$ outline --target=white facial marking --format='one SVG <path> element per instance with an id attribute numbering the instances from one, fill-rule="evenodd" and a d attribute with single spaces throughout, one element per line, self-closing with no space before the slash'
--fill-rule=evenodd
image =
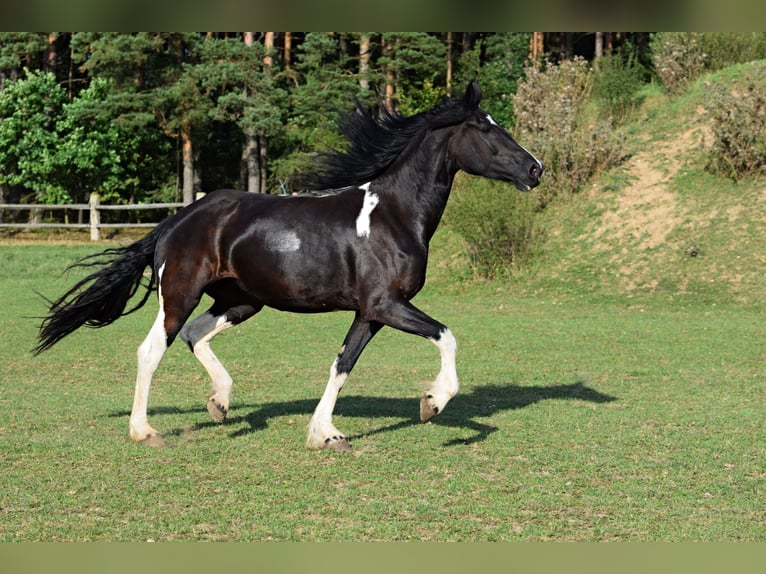
<path id="1" fill-rule="evenodd" d="M 266 247 L 272 251 L 285 252 L 294 252 L 299 250 L 301 246 L 301 241 L 296 232 L 291 230 L 286 230 L 273 233 L 266 237 Z"/>
<path id="2" fill-rule="evenodd" d="M 525 147 L 520 144 L 518 144 L 519 146 L 533 158 L 538 165 L 541 170 L 543 169 L 543 166 L 539 159 L 530 152 Z"/>
<path id="3" fill-rule="evenodd" d="M 363 200 L 362 208 L 356 220 L 356 232 L 358 237 L 369 237 L 370 233 L 370 216 L 372 212 L 379 203 L 379 197 L 377 194 L 369 192 L 371 181 L 359 187 L 366 192 L 365 193 Z"/>
<path id="4" fill-rule="evenodd" d="M 541 169 L 543 169 L 543 166 L 539 159 L 530 152 L 520 144 L 518 144 L 523 150 L 531 156 Z M 486 116 L 487 120 L 494 126 L 501 127 L 487 112 Z M 532 188 L 527 188 L 530 189 Z"/>

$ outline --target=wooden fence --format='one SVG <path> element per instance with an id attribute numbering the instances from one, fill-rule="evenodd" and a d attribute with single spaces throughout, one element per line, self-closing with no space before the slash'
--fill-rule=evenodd
<path id="1" fill-rule="evenodd" d="M 67 217 L 62 217 L 63 221 L 49 222 L 37 222 L 33 221 L 24 223 L 0 221 L 0 228 L 17 228 L 28 229 L 51 228 L 90 229 L 90 237 L 94 242 L 101 239 L 101 229 L 110 228 L 148 228 L 156 226 L 158 222 L 147 222 L 143 223 L 135 222 L 102 223 L 101 212 L 108 211 L 166 209 L 175 210 L 184 206 L 181 202 L 167 203 L 112 205 L 101 204 L 99 194 L 91 194 L 88 204 L 0 204 L 0 210 L 27 210 L 31 213 L 41 213 L 47 211 L 74 211 L 78 212 L 77 222 L 69 222 Z M 88 221 L 84 223 L 82 215 L 86 212 L 88 213 Z"/>

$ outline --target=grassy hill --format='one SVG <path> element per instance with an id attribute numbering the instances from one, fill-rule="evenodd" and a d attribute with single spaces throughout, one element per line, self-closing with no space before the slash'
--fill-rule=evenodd
<path id="1" fill-rule="evenodd" d="M 730 85 L 755 65 L 766 69 L 766 61 L 732 67 L 700 79 L 681 96 L 671 97 L 649 86 L 642 105 L 626 129 L 625 150 L 627 159 L 618 167 L 601 174 L 582 192 L 570 198 L 557 200 L 536 217 L 538 240 L 528 268 L 514 278 L 514 288 L 532 294 L 544 292 L 557 296 L 630 299 L 641 303 L 655 297 L 680 302 L 757 305 L 765 303 L 764 274 L 766 267 L 766 174 L 737 183 L 706 170 L 713 138 L 709 105 L 710 89 L 718 84 Z M 435 255 L 452 265 L 453 278 L 464 261 L 458 257 L 454 238 L 440 237 L 436 248 L 449 253 Z M 534 149 L 534 142 L 524 143 Z"/>

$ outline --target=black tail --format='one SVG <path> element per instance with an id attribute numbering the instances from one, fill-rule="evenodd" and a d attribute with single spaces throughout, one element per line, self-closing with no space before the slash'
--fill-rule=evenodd
<path id="1" fill-rule="evenodd" d="M 142 307 L 148 299 L 154 284 L 153 258 L 156 244 L 165 226 L 159 225 L 142 239 L 125 247 L 109 249 L 82 259 L 69 267 L 85 267 L 96 266 L 100 268 L 81 280 L 57 300 L 50 303 L 49 314 L 43 319 L 38 336 L 39 342 L 33 352 L 38 354 L 48 349 L 67 335 L 84 325 L 91 327 L 103 327 Z M 146 266 L 152 266 L 152 275 L 145 286 L 147 290 L 139 302 L 126 313 L 127 303 L 140 288 Z"/>

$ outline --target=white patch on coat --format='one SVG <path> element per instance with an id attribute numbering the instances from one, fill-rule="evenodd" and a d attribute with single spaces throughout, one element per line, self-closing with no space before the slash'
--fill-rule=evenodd
<path id="1" fill-rule="evenodd" d="M 299 250 L 301 246 L 301 241 L 296 232 L 291 230 L 284 230 L 268 235 L 265 242 L 267 249 L 279 252 L 294 252 Z"/>
<path id="2" fill-rule="evenodd" d="M 371 181 L 359 187 L 366 192 L 365 193 L 361 210 L 356 220 L 356 232 L 358 237 L 370 237 L 370 217 L 372 212 L 379 203 L 379 196 L 376 194 L 369 191 L 371 185 Z"/>

